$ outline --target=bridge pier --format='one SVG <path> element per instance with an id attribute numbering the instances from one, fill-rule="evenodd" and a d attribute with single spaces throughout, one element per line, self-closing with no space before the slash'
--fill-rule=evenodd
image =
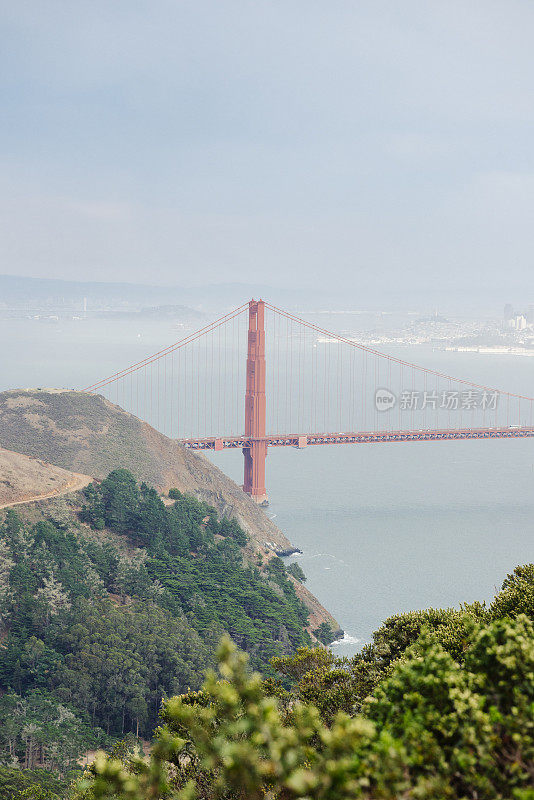
<path id="1" fill-rule="evenodd" d="M 252 443 L 251 447 L 243 448 L 244 460 L 244 491 L 249 494 L 252 500 L 260 505 L 268 506 L 268 499 L 265 486 L 265 465 L 267 453 L 267 446 L 266 442 L 258 441 Z"/>
<path id="2" fill-rule="evenodd" d="M 265 465 L 267 453 L 266 428 L 266 376 L 264 302 L 252 300 L 249 303 L 249 322 L 246 379 L 245 410 L 245 435 L 251 439 L 251 447 L 243 447 L 244 461 L 244 479 L 243 490 L 258 504 L 267 506 L 268 500 L 265 485 Z"/>

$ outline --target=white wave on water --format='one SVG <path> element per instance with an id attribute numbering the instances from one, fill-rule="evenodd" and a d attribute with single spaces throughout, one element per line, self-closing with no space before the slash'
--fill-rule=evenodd
<path id="1" fill-rule="evenodd" d="M 330 553 L 325 553 L 321 552 L 313 553 L 303 552 L 305 553 L 296 553 L 289 557 L 296 557 L 300 556 L 304 560 L 309 560 L 317 558 L 327 558 L 331 559 L 344 566 L 349 566 L 349 564 L 338 557 Z"/>
<path id="2" fill-rule="evenodd" d="M 345 632 L 342 638 L 339 639 L 332 642 L 330 646 L 332 647 L 338 645 L 355 645 L 361 641 L 359 638 L 351 636 L 351 635 Z"/>

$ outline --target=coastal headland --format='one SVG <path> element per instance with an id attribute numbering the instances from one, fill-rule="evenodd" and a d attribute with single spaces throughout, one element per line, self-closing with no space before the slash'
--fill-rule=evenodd
<path id="1" fill-rule="evenodd" d="M 174 488 L 216 508 L 220 517 L 235 518 L 250 538 L 245 552 L 252 563 L 259 557 L 267 561 L 299 550 L 236 484 L 202 455 L 187 450 L 133 415 L 99 395 L 55 389 L 20 389 L 0 393 L 0 447 L 5 449 L 0 456 L 5 467 L 5 479 L 0 497 L 0 505 L 36 501 L 81 489 L 93 479 L 102 481 L 113 469 L 126 468 L 140 481 L 155 487 L 162 496 Z M 343 635 L 339 623 L 299 581 L 291 578 L 298 596 L 310 611 L 309 633 L 325 622 L 336 636 Z"/>

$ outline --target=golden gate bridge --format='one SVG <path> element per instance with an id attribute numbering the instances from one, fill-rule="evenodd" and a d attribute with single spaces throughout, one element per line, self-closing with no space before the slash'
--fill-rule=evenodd
<path id="1" fill-rule="evenodd" d="M 242 449 L 244 457 L 244 490 L 259 505 L 267 502 L 265 471 L 268 447 L 305 447 L 322 445 L 534 437 L 533 398 L 497 389 L 408 362 L 394 355 L 383 353 L 342 335 L 327 330 L 267 302 L 253 299 L 173 344 L 87 387 L 84 391 L 101 393 L 178 441 L 182 446 L 195 450 Z"/>

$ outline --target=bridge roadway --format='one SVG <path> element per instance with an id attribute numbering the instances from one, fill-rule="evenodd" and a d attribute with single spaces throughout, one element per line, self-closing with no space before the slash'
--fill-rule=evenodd
<path id="1" fill-rule="evenodd" d="M 214 437 L 182 439 L 175 440 L 187 448 L 195 450 L 220 450 L 252 447 L 253 442 L 266 442 L 269 447 L 291 446 L 301 449 L 308 446 L 336 444 L 430 441 L 484 439 L 523 438 L 534 437 L 534 427 L 516 426 L 494 428 L 482 428 L 419 430 L 403 430 L 298 434 L 272 434 L 260 439 L 244 436 Z"/>

